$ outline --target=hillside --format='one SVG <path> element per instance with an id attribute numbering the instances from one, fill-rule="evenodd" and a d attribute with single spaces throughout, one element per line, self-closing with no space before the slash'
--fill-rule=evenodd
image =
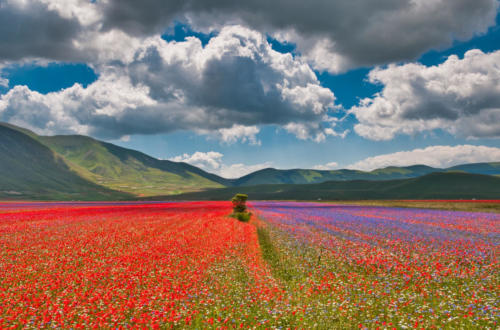
<path id="1" fill-rule="evenodd" d="M 446 169 L 435 168 L 423 165 L 417 165 L 405 167 L 388 167 L 367 172 L 363 171 L 346 169 L 326 171 L 320 170 L 293 169 L 291 170 L 281 170 L 269 168 L 257 171 L 232 181 L 232 186 L 246 186 L 268 184 L 305 184 L 318 183 L 330 181 L 374 180 L 388 180 L 414 178 L 436 172 L 441 172 L 458 171 L 476 174 L 495 175 L 500 175 L 500 163 L 483 163 L 479 164 L 474 164 L 462 165 Z"/>
<path id="2" fill-rule="evenodd" d="M 468 173 L 478 174 L 493 175 L 500 175 L 500 162 L 496 162 L 492 163 L 476 163 L 460 165 L 452 167 L 446 170 L 453 171 L 460 171 Z"/>
<path id="3" fill-rule="evenodd" d="M 0 198 L 67 199 L 116 199 L 138 197 L 163 196 L 201 191 L 200 198 L 218 199 L 218 193 L 228 194 L 223 191 L 242 191 L 239 187 L 258 186 L 244 190 L 257 192 L 259 196 L 275 196 L 278 185 L 281 198 L 306 199 L 327 198 L 322 196 L 324 189 L 315 185 L 325 182 L 336 181 L 337 190 L 334 194 L 330 188 L 326 189 L 333 199 L 342 198 L 342 194 L 347 198 L 371 198 L 373 191 L 379 189 L 379 185 L 371 181 L 384 181 L 380 187 L 387 187 L 387 181 L 417 178 L 433 173 L 464 173 L 485 174 L 500 177 L 500 163 L 488 163 L 468 164 L 442 169 L 419 165 L 404 167 L 388 167 L 368 172 L 348 169 L 325 171 L 303 169 L 281 170 L 269 168 L 254 172 L 237 179 L 225 179 L 214 174 L 209 173 L 189 164 L 156 159 L 138 151 L 124 148 L 88 137 L 78 135 L 40 136 L 28 130 L 12 125 L 2 123 L 0 171 L 10 174 L 0 177 Z M 238 187 L 231 190 L 213 190 L 213 188 Z M 479 198 L 478 194 L 471 190 L 471 196 Z M 315 189 L 319 189 L 318 194 L 310 195 Z M 453 188 L 453 182 L 449 182 L 448 188 Z M 359 191 L 349 191 L 359 186 Z M 213 194 L 214 197 L 206 197 L 205 194 Z M 343 182 L 348 182 L 344 188 Z M 385 198 L 382 193 L 379 198 Z"/>
<path id="4" fill-rule="evenodd" d="M 317 184 L 281 185 L 265 185 L 227 188 L 195 193 L 191 193 L 173 196 L 166 196 L 162 199 L 189 200 L 228 200 L 236 193 L 245 193 L 253 200 L 323 200 L 406 199 L 500 199 L 500 178 L 492 176 L 454 172 L 450 173 L 433 173 L 416 178 L 381 181 L 358 180 L 354 181 L 333 181 Z"/>
<path id="5" fill-rule="evenodd" d="M 0 125 L 0 182 L 0 199 L 17 199 L 86 200 L 130 199 L 131 195 L 114 191 L 87 181 L 71 171 L 62 158 L 57 155 L 30 135 L 6 125 Z"/>
<path id="6" fill-rule="evenodd" d="M 84 136 L 73 135 L 66 136 L 39 137 L 40 141 L 62 156 L 73 170 L 81 176 L 90 181 L 109 188 L 137 195 L 150 196 L 162 194 L 175 194 L 190 191 L 198 191 L 203 189 L 224 187 L 227 183 L 225 179 L 206 172 L 189 164 L 156 159 L 140 152 L 120 147 Z"/>

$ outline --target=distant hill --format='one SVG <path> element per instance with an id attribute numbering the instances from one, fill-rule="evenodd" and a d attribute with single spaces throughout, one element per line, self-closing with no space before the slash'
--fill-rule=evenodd
<path id="1" fill-rule="evenodd" d="M 478 174 L 491 175 L 500 175 L 500 162 L 496 162 L 494 163 L 476 163 L 460 165 L 448 168 L 447 171 L 460 171 L 468 173 Z"/>
<path id="2" fill-rule="evenodd" d="M 0 169 L 11 172 L 16 170 L 17 176 L 0 176 L 0 190 L 5 192 L 0 194 L 0 198 L 63 199 L 118 199 L 178 193 L 223 187 L 230 184 L 228 180 L 202 170 L 189 164 L 156 159 L 140 152 L 120 147 L 88 137 L 76 135 L 60 136 L 40 136 L 26 129 L 7 124 L 0 124 L 3 134 L 1 141 L 4 148 L 0 164 Z M 76 194 L 77 189 L 86 186 L 108 193 L 104 196 L 98 196 L 88 193 L 84 196 Z M 50 188 L 57 182 L 66 184 L 66 187 Z M 57 166 L 48 163 L 49 155 L 57 161 Z M 42 192 L 39 187 L 49 187 Z M 16 168 L 15 164 L 27 164 Z M 38 167 L 32 170 L 26 167 Z"/>
<path id="3" fill-rule="evenodd" d="M 84 136 L 73 135 L 66 136 L 39 137 L 40 141 L 62 156 L 73 170 L 87 180 L 112 189 L 127 192 L 132 194 L 150 196 L 168 193 L 175 194 L 190 191 L 197 191 L 202 189 L 223 187 L 229 184 L 227 180 L 188 164 L 156 159 L 143 153 L 100 141 Z"/>
<path id="4" fill-rule="evenodd" d="M 75 135 L 40 136 L 26 129 L 8 124 L 0 123 L 1 132 L 0 139 L 0 198 L 39 199 L 116 199 L 170 195 L 204 191 L 211 194 L 218 194 L 220 190 L 211 190 L 215 188 L 258 186 L 254 189 L 272 189 L 259 194 L 274 194 L 275 185 L 294 184 L 294 191 L 317 189 L 312 186 L 303 187 L 299 186 L 333 181 L 338 182 L 338 187 L 342 187 L 341 182 L 366 181 L 360 187 L 377 186 L 370 181 L 381 181 L 418 178 L 433 173 L 464 173 L 490 175 L 500 177 L 500 163 L 489 163 L 467 164 L 444 169 L 420 165 L 404 167 L 388 167 L 368 172 L 346 169 L 326 171 L 303 169 L 280 170 L 271 168 L 260 170 L 236 179 L 226 179 L 186 163 L 160 160 L 137 151 L 121 147 L 85 136 Z M 242 191 L 240 188 L 228 191 Z M 347 187 L 354 187 L 351 182 Z M 359 191 L 355 196 L 362 195 Z"/>
<path id="5" fill-rule="evenodd" d="M 387 167 L 367 172 L 363 171 L 343 169 L 326 171 L 322 170 L 293 169 L 289 170 L 281 170 L 270 168 L 265 169 L 254 172 L 240 178 L 231 181 L 232 186 L 246 186 L 268 184 L 305 184 L 318 183 L 330 181 L 374 180 L 390 180 L 397 179 L 414 178 L 437 172 L 462 172 L 474 174 L 493 175 L 500 175 L 500 162 L 496 163 L 481 163 L 460 165 L 444 169 L 431 167 L 423 165 L 416 165 L 405 167 Z"/>
<path id="6" fill-rule="evenodd" d="M 335 200 L 392 199 L 500 199 L 500 178 L 492 176 L 454 172 L 444 173 L 437 172 L 416 178 L 392 180 L 377 180 L 333 181 L 316 184 L 290 184 L 264 185 L 240 187 L 233 187 L 165 197 L 162 199 L 189 200 L 228 200 L 236 193 L 243 193 L 248 194 L 251 200 Z"/>
<path id="7" fill-rule="evenodd" d="M 0 125 L 0 199 L 25 199 L 98 200 L 121 199 L 131 199 L 131 195 L 111 190 L 88 181 L 71 171 L 62 158 L 28 134 L 5 125 Z"/>

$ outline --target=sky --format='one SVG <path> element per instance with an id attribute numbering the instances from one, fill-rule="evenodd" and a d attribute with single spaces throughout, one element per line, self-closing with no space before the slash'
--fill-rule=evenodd
<path id="1" fill-rule="evenodd" d="M 416 164 L 445 167 L 463 163 L 500 161 L 500 29 L 499 0 L 331 0 L 300 0 L 248 1 L 206 0 L 0 0 L 0 120 L 31 129 L 42 135 L 82 134 L 137 150 L 161 159 L 184 161 L 225 177 L 237 177 L 265 167 L 330 169 L 351 168 L 367 170 L 388 166 L 406 166 Z"/>

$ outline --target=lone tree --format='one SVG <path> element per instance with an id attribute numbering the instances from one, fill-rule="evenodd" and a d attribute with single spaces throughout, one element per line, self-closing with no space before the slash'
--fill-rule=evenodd
<path id="1" fill-rule="evenodd" d="M 233 212 L 231 216 L 243 222 L 248 222 L 250 219 L 251 215 L 252 214 L 247 211 L 246 202 L 248 198 L 249 197 L 245 194 L 236 194 L 232 199 L 233 208 Z"/>
<path id="2" fill-rule="evenodd" d="M 236 194 L 232 199 L 233 208 L 233 212 L 236 213 L 245 212 L 247 211 L 246 202 L 248 198 L 249 197 L 245 194 Z"/>

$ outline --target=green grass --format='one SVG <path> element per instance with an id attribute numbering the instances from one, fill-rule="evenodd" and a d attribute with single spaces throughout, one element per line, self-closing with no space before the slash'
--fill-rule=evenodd
<path id="1" fill-rule="evenodd" d="M 307 182 L 307 183 L 311 183 L 318 182 L 321 178 L 322 180 L 323 176 L 322 173 L 317 171 L 311 170 L 300 170 L 299 172 L 304 178 Z"/>
<path id="2" fill-rule="evenodd" d="M 387 168 L 379 169 L 375 170 L 371 172 L 372 174 L 377 175 L 385 175 L 398 174 L 403 175 L 401 176 L 407 175 L 412 173 L 412 171 L 406 168 L 398 167 L 385 167 Z"/>
<path id="3" fill-rule="evenodd" d="M 90 181 L 108 188 L 140 196 L 151 196 L 163 194 L 173 194 L 201 190 L 203 189 L 224 187 L 220 183 L 212 180 L 210 175 L 203 177 L 204 173 L 200 170 L 197 171 L 187 164 L 181 164 L 158 160 L 138 152 L 122 148 L 83 136 L 56 136 L 54 137 L 40 137 L 41 141 L 61 155 L 62 155 L 72 169 L 81 176 Z"/>
<path id="4" fill-rule="evenodd" d="M 0 125 L 0 174 L 0 199 L 7 199 L 67 200 L 94 200 L 125 199 L 133 197 L 128 194 L 115 191 L 88 181 L 79 176 L 70 169 L 62 158 L 30 135 L 7 126 Z"/>
<path id="5" fill-rule="evenodd" d="M 262 254 L 263 258 L 269 265 L 271 269 L 273 276 L 280 279 L 285 282 L 290 282 L 293 278 L 293 272 L 285 264 L 273 243 L 267 229 L 261 226 L 257 228 L 258 239 Z"/>
<path id="6" fill-rule="evenodd" d="M 0 178 L 0 198 L 6 199 L 97 200 L 131 199 L 138 196 L 170 195 L 207 189 L 224 187 L 229 181 L 185 163 L 179 163 L 163 160 L 159 160 L 136 151 L 124 148 L 83 136 L 74 135 L 45 137 L 16 126 L 0 123 L 0 133 L 2 137 L 0 144 L 0 168 L 3 173 L 10 173 Z"/>
<path id="7" fill-rule="evenodd" d="M 282 324 L 287 328 L 301 327 L 324 329 L 344 329 L 349 328 L 353 325 L 352 321 L 341 318 L 338 312 L 338 305 L 329 295 L 317 295 L 314 290 L 321 277 L 317 271 L 327 268 L 322 268 L 328 260 L 326 256 L 322 258 L 322 250 L 308 244 L 300 243 L 265 220 L 257 229 L 258 238 L 263 258 L 267 263 L 274 278 L 279 280 L 283 294 L 289 297 L 286 309 L 290 311 L 283 317 Z M 295 314 L 289 313 L 295 310 Z"/>

